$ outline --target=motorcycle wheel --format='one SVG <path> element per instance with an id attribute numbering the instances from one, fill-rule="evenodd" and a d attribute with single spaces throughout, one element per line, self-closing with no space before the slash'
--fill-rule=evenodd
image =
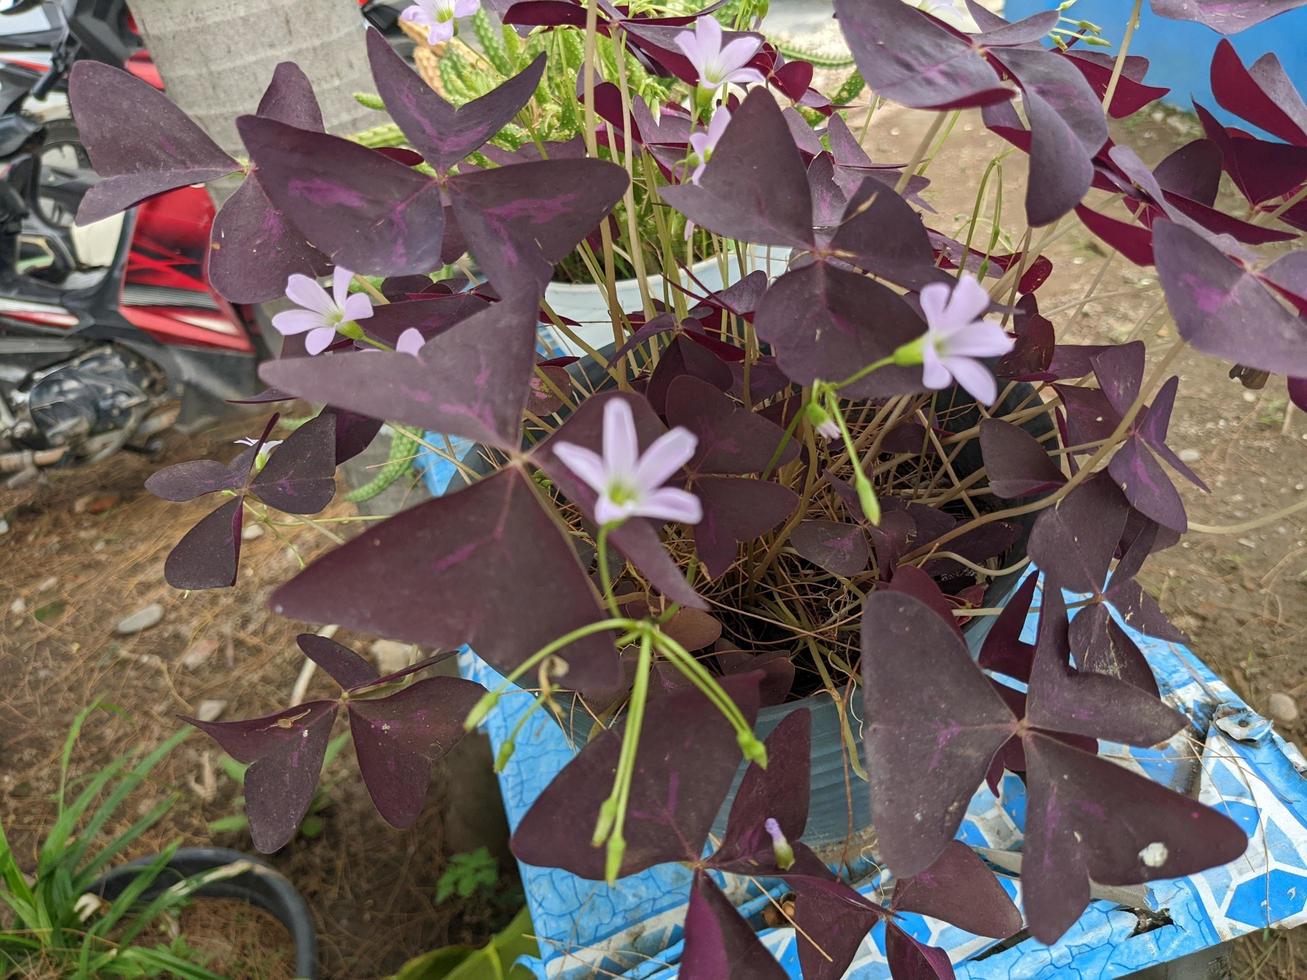
<path id="1" fill-rule="evenodd" d="M 91 164 L 89 156 L 82 142 L 75 122 L 70 117 L 50 120 L 45 124 L 46 136 L 41 152 L 42 168 L 48 171 L 52 168 L 75 169 L 91 169 Z M 42 218 L 51 225 L 63 229 L 71 228 L 74 223 L 75 213 L 54 199 L 41 195 L 39 199 Z"/>

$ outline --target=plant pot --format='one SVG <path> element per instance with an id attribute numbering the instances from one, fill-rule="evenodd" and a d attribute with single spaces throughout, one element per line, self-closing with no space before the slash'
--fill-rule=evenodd
<path id="1" fill-rule="evenodd" d="M 551 308 L 560 315 L 581 324 L 573 331 L 592 347 L 600 350 L 613 342 L 607 290 L 602 284 L 578 284 L 554 282 L 547 287 L 545 297 Z M 703 287 L 715 292 L 738 280 L 738 264 L 734 255 L 727 257 L 728 277 L 723 281 L 722 265 L 715 256 L 693 264 L 688 273 L 679 276 L 681 286 L 693 293 L 703 293 Z M 750 271 L 763 270 L 771 279 L 785 271 L 791 250 L 783 248 L 770 249 L 752 246 L 746 254 L 746 261 Z M 632 277 L 615 283 L 619 309 L 638 310 L 643 302 L 638 281 Z M 551 327 L 540 329 L 546 344 L 562 353 L 583 356 L 585 352 Z M 665 279 L 662 275 L 648 278 L 649 293 L 656 298 L 662 298 Z"/>
<path id="2" fill-rule="evenodd" d="M 196 891 L 197 897 L 240 900 L 271 914 L 285 927 L 294 942 L 296 977 L 315 980 L 318 975 L 316 931 L 308 908 L 303 898 L 289 881 L 264 861 L 232 849 L 220 848 L 180 848 L 156 880 L 141 896 L 141 901 L 147 901 L 182 879 L 237 862 L 246 862 L 254 868 L 235 876 L 212 882 Z M 153 859 L 148 857 L 133 861 L 113 869 L 95 882 L 88 891 L 112 902 L 136 877 L 139 869 L 149 864 Z"/>

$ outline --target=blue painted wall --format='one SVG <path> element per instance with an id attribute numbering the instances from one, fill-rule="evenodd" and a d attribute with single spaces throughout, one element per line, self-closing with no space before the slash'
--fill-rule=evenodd
<path id="1" fill-rule="evenodd" d="M 1221 35 L 1200 24 L 1156 17 L 1144 2 L 1140 26 L 1131 42 L 1130 53 L 1143 55 L 1151 61 L 1146 81 L 1173 89 L 1165 101 L 1187 110 L 1193 98 L 1214 112 L 1224 123 L 1248 129 L 1250 124 L 1220 109 L 1211 93 L 1209 78 L 1210 61 Z M 1245 65 L 1269 51 L 1274 51 L 1299 90 L 1307 96 L 1307 7 L 1279 16 L 1230 38 Z M 1120 41 L 1131 4 L 1126 0 L 1080 0 L 1066 15 L 1091 21 L 1101 27 L 1107 40 Z M 1057 0 L 1007 0 L 1004 16 L 1013 21 L 1057 6 Z"/>

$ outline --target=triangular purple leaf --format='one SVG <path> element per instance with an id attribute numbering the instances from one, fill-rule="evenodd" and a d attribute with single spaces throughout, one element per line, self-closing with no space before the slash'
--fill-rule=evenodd
<path id="1" fill-rule="evenodd" d="M 209 272 L 213 288 L 229 301 L 235 303 L 257 303 L 283 296 L 289 276 L 296 273 L 317 278 L 330 272 L 330 261 L 304 238 L 268 200 L 257 175 L 249 175 L 221 207 L 213 221 Z"/>
<path id="2" fill-rule="evenodd" d="M 1064 483 L 1066 478 L 1044 446 L 1024 429 L 998 419 L 984 419 L 980 424 L 980 444 L 990 487 L 997 496 L 1007 499 L 1026 497 L 1047 493 Z"/>
<path id="3" fill-rule="evenodd" d="M 704 872 L 697 872 L 694 879 L 684 925 L 684 945 L 678 973 L 679 980 L 784 980 L 788 975 L 759 939 L 752 926 L 742 919 L 731 902 Z"/>
<path id="4" fill-rule="evenodd" d="M 954 980 L 955 975 L 948 954 L 942 949 L 919 942 L 892 922 L 888 922 L 886 932 L 886 957 L 893 980 Z"/>
<path id="5" fill-rule="evenodd" d="M 670 426 L 684 426 L 698 437 L 696 453 L 688 466 L 692 469 L 703 473 L 724 474 L 749 474 L 761 472 L 767 467 L 784 435 L 784 430 L 756 413 L 748 411 L 712 384 L 690 375 L 682 375 L 672 380 L 667 391 L 665 415 Z M 779 456 L 777 467 L 790 462 L 799 455 L 797 444 L 791 439 Z"/>
<path id="6" fill-rule="evenodd" d="M 866 534 L 859 525 L 822 519 L 813 519 L 800 522 L 791 536 L 790 544 L 798 554 L 834 575 L 845 579 L 867 569 L 870 555 Z"/>
<path id="7" fill-rule="evenodd" d="M 895 883 L 891 905 L 895 912 L 913 912 L 943 920 L 956 927 L 981 936 L 1005 938 L 1017 932 L 1022 926 L 1021 915 L 994 874 L 971 848 L 960 841 L 952 841 L 933 865 L 917 875 L 900 879 Z"/>
<path id="8" fill-rule="evenodd" d="M 866 936 L 879 921 L 887 916 L 886 910 L 871 902 L 842 882 L 822 877 L 795 877 L 787 882 L 795 893 L 796 942 L 799 946 L 799 961 L 804 980 L 841 980 Z"/>
<path id="9" fill-rule="evenodd" d="M 693 531 L 697 557 L 705 564 L 710 578 L 716 579 L 726 572 L 738 557 L 740 543 L 752 540 L 771 530 L 792 515 L 799 503 L 799 496 L 787 487 L 773 481 L 734 477 L 707 476 L 697 478 L 690 489 L 701 499 L 703 518 Z"/>
<path id="10" fill-rule="evenodd" d="M 238 569 L 243 519 L 243 496 L 238 496 L 223 504 L 192 527 L 174 547 L 165 561 L 164 574 L 166 581 L 176 589 L 203 589 L 229 587 L 235 584 Z"/>
<path id="11" fill-rule="evenodd" d="M 304 633 L 297 636 L 296 643 L 306 655 L 345 690 L 369 684 L 377 680 L 379 675 L 375 667 L 356 652 L 328 637 L 310 633 Z"/>
<path id="12" fill-rule="evenodd" d="M 322 413 L 297 428 L 270 455 L 267 462 L 250 482 L 249 491 L 264 502 L 284 512 L 295 514 L 315 514 L 327 506 L 335 494 L 336 437 L 334 415 Z"/>

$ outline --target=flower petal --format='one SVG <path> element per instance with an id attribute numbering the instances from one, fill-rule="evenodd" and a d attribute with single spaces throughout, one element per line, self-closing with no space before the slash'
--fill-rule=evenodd
<path id="1" fill-rule="evenodd" d="M 987 406 L 992 405 L 997 397 L 996 382 L 991 372 L 981 362 L 965 357 L 944 357 L 942 361 L 946 369 L 951 373 L 958 384 L 967 391 L 981 404 Z"/>
<path id="2" fill-rule="evenodd" d="M 698 524 L 703 518 L 702 506 L 698 497 L 684 490 L 670 487 L 665 487 L 639 501 L 633 512 L 637 516 L 674 521 L 687 524 Z"/>
<path id="3" fill-rule="evenodd" d="M 677 34 L 673 40 L 695 69 L 698 74 L 702 77 L 703 58 L 700 43 L 695 32 L 687 30 Z"/>
<path id="4" fill-rule="evenodd" d="M 343 308 L 349 295 L 349 286 L 354 274 L 351 271 L 338 265 L 333 272 L 332 294 L 336 307 Z"/>
<path id="5" fill-rule="evenodd" d="M 426 342 L 425 338 L 417 328 L 407 328 L 398 337 L 395 348 L 397 352 L 409 354 L 415 357 L 419 357 L 419 352 Z"/>
<path id="6" fill-rule="evenodd" d="M 641 456 L 636 467 L 635 476 L 636 486 L 644 493 L 651 493 L 661 486 L 693 457 L 697 444 L 697 437 L 686 428 L 679 426 L 661 435 Z"/>
<path id="7" fill-rule="evenodd" d="M 480 0 L 456 0 L 453 7 L 455 16 L 460 18 L 472 16 L 479 10 L 481 5 Z"/>
<path id="8" fill-rule="evenodd" d="M 559 460 L 603 498 L 608 481 L 608 475 L 603 460 L 599 455 L 584 447 L 569 442 L 556 442 L 553 447 L 555 454 Z"/>
<path id="9" fill-rule="evenodd" d="M 634 508 L 629 504 L 618 505 L 606 494 L 600 493 L 594 508 L 596 522 L 601 526 L 612 523 L 624 521 L 633 514 Z"/>
<path id="10" fill-rule="evenodd" d="M 919 295 L 919 301 L 924 314 L 931 329 L 937 329 L 944 321 L 944 313 L 947 306 L 950 294 L 950 288 L 943 282 L 932 282 L 921 288 Z"/>
<path id="11" fill-rule="evenodd" d="M 634 477 L 639 457 L 638 437 L 631 408 L 623 398 L 615 397 L 608 400 L 604 408 L 603 449 L 603 463 L 607 473 Z"/>
<path id="12" fill-rule="evenodd" d="M 454 35 L 455 21 L 449 20 L 447 21 L 435 21 L 429 26 L 427 39 L 430 46 L 434 46 L 449 41 Z"/>
<path id="13" fill-rule="evenodd" d="M 308 309 L 293 309 L 278 313 L 272 317 L 272 325 L 280 333 L 287 336 L 302 333 L 317 328 L 324 327 L 325 323 L 322 314 Z"/>
<path id="14" fill-rule="evenodd" d="M 758 38 L 742 37 L 731 41 L 722 48 L 719 62 L 724 68 L 724 74 L 728 75 L 742 68 L 758 51 L 761 46 L 761 42 Z"/>
<path id="15" fill-rule="evenodd" d="M 999 324 L 982 321 L 976 321 L 966 328 L 947 337 L 942 344 L 944 356 L 982 357 L 999 356 L 1009 353 L 1016 341 L 1006 333 Z"/>
<path id="16" fill-rule="evenodd" d="M 739 85 L 764 84 L 765 78 L 761 72 L 753 68 L 741 68 L 732 72 L 724 78 L 724 82 Z"/>
<path id="17" fill-rule="evenodd" d="M 286 297 L 299 306 L 325 315 L 334 309 L 331 298 L 323 287 L 310 277 L 300 274 L 292 274 L 287 280 Z"/>
<path id="18" fill-rule="evenodd" d="M 322 326 L 309 331 L 305 338 L 305 350 L 311 356 L 319 354 L 332 344 L 336 336 L 335 327 Z"/>
<path id="19" fill-rule="evenodd" d="M 356 321 L 369 318 L 373 315 L 373 309 L 370 297 L 362 293 L 356 293 L 347 297 L 342 306 L 343 319 L 347 321 Z"/>
<path id="20" fill-rule="evenodd" d="M 964 324 L 973 322 L 981 317 L 990 305 L 991 299 L 989 294 L 974 276 L 969 273 L 964 273 L 953 288 L 945 312 L 945 318 L 951 324 Z"/>
<path id="21" fill-rule="evenodd" d="M 696 21 L 695 36 L 699 43 L 700 50 L 711 57 L 722 50 L 722 27 L 712 16 L 702 16 Z"/>
<path id="22" fill-rule="evenodd" d="M 927 343 L 923 349 L 923 383 L 927 388 L 938 390 L 947 387 L 953 380 L 948 368 L 943 364 L 931 345 Z"/>

